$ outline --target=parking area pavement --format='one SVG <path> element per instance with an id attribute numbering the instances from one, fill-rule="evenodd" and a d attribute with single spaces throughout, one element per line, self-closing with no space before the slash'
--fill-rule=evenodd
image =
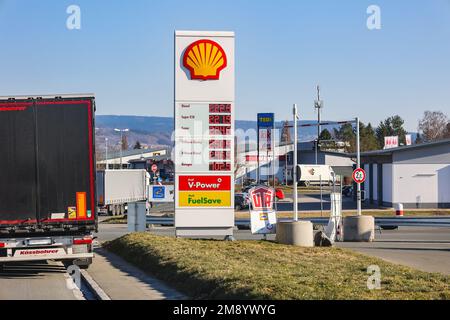
<path id="1" fill-rule="evenodd" d="M 380 258 L 390 262 L 412 267 L 419 270 L 430 272 L 439 272 L 445 274 L 450 275 L 450 228 L 431 228 L 409 227 L 401 227 L 397 230 L 383 231 L 381 233 L 377 232 L 375 243 L 352 243 L 346 242 L 338 243 L 337 246 Z"/>

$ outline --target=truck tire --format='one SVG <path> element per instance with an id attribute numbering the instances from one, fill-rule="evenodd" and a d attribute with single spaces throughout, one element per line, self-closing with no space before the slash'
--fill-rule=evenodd
<path id="1" fill-rule="evenodd" d="M 83 259 L 83 261 L 77 262 L 74 263 L 81 269 L 86 270 L 89 268 L 93 261 L 92 262 L 92 258 L 87 258 L 89 259 Z"/>
<path id="2" fill-rule="evenodd" d="M 381 229 L 384 230 L 396 230 L 400 228 L 397 226 L 381 226 Z"/>

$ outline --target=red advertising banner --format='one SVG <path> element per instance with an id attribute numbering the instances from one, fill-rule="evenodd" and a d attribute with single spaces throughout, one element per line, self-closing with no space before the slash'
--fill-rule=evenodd
<path id="1" fill-rule="evenodd" d="M 397 148 L 399 145 L 399 137 L 397 136 L 389 136 L 385 137 L 385 145 L 384 149 Z"/>
<path id="2" fill-rule="evenodd" d="M 246 162 L 255 162 L 255 164 L 258 160 L 258 156 L 256 155 L 247 155 L 245 156 Z M 268 161 L 269 159 L 270 158 L 264 155 L 260 155 L 259 158 L 260 161 Z"/>
<path id="3" fill-rule="evenodd" d="M 179 191 L 231 191 L 231 176 L 179 176 Z"/>
<path id="4" fill-rule="evenodd" d="M 258 186 L 249 190 L 250 199 L 252 204 L 252 208 L 255 210 L 266 210 L 268 211 L 273 209 L 274 196 L 275 194 L 274 189 L 264 186 Z"/>

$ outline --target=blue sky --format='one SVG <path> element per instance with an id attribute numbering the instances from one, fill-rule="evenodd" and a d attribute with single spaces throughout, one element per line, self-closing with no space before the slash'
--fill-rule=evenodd
<path id="1" fill-rule="evenodd" d="M 302 118 L 311 119 L 315 117 L 313 106 L 316 84 L 320 83 L 325 106 L 323 118 L 337 120 L 360 116 L 362 121 L 376 123 L 389 116 L 399 114 L 405 119 L 407 130 L 416 131 L 418 120 L 426 109 L 445 111 L 450 117 L 450 0 L 342 1 L 257 0 L 225 1 L 167 1 L 145 0 L 122 1 L 80 0 L 65 1 L 45 0 L 36 1 L 14 0 L 0 0 L 0 40 L 2 44 L 0 52 L 0 95 L 94 92 L 97 96 L 97 114 L 112 114 L 173 116 L 173 30 L 231 30 L 236 32 L 236 87 L 237 119 L 254 120 L 257 112 L 275 112 L 278 120 L 290 119 L 292 103 L 299 103 Z M 67 30 L 66 25 L 66 8 L 73 3 L 81 7 L 81 30 Z M 381 8 L 382 29 L 371 31 L 366 28 L 367 6 L 375 4 Z"/>

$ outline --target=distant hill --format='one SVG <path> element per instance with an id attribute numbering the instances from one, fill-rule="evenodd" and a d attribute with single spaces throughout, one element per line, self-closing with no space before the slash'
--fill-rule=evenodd
<path id="1" fill-rule="evenodd" d="M 167 132 L 172 132 L 174 124 L 173 122 L 173 118 L 167 117 L 158 117 L 136 116 L 127 116 L 105 115 L 96 116 L 96 126 L 99 128 L 128 128 L 132 131 L 140 132 L 144 133 Z"/>
<path id="2" fill-rule="evenodd" d="M 105 151 L 106 143 L 105 138 L 108 138 L 108 151 L 119 151 L 120 134 L 114 131 L 114 127 L 122 129 L 127 128 L 131 130 L 126 134 L 129 148 L 133 148 L 137 140 L 143 145 L 150 148 L 158 148 L 172 146 L 172 134 L 174 127 L 174 120 L 170 117 L 125 116 L 107 115 L 98 115 L 96 118 L 96 146 L 100 154 Z M 301 127 L 299 130 L 299 141 L 310 141 L 315 139 L 317 135 L 317 127 Z M 236 129 L 241 129 L 245 131 L 252 129 L 256 130 L 257 125 L 256 121 L 240 120 L 236 120 Z M 304 124 L 316 123 L 316 121 L 304 120 L 299 123 Z M 338 128 L 338 126 L 325 126 L 331 133 L 334 128 Z M 282 122 L 277 122 L 275 127 L 281 128 L 283 124 Z M 413 144 L 418 133 L 412 133 Z M 293 136 L 291 129 L 291 137 Z"/>
<path id="3" fill-rule="evenodd" d="M 122 129 L 127 128 L 131 130 L 127 135 L 128 142 L 130 149 L 138 141 L 151 147 L 172 146 L 171 136 L 174 129 L 174 120 L 170 117 L 131 116 L 99 115 L 96 118 L 96 129 L 97 144 L 100 150 L 105 143 L 105 138 L 108 138 L 108 142 L 110 146 L 118 145 L 120 138 L 120 134 L 114 131 L 114 128 Z M 316 127 L 305 127 L 299 129 L 299 140 L 304 141 L 313 140 L 316 136 Z M 236 120 L 236 129 L 241 129 L 245 131 L 252 129 L 256 130 L 257 125 L 256 121 L 240 120 Z M 276 127 L 282 128 L 282 122 L 277 122 Z M 302 121 L 299 123 L 314 123 L 314 121 Z M 333 129 L 328 127 L 330 131 Z"/>

